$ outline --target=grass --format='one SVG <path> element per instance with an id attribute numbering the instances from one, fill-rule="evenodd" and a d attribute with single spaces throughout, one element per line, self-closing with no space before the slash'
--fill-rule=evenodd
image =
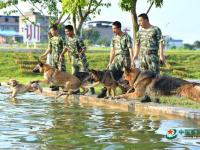
<path id="1" fill-rule="evenodd" d="M 0 82 L 5 82 L 10 78 L 14 78 L 18 80 L 23 83 L 26 83 L 31 80 L 41 79 L 44 77 L 40 74 L 35 74 L 31 72 L 31 70 L 37 62 L 37 58 L 42 54 L 38 53 L 24 53 L 4 52 L 0 52 Z M 193 51 L 181 50 L 177 51 L 173 50 L 174 51 L 170 50 L 166 52 L 167 60 L 166 64 L 161 67 L 161 74 L 187 79 L 196 79 L 200 80 L 200 51 Z M 108 63 L 109 59 L 109 52 L 94 52 L 92 53 L 87 53 L 87 57 L 89 64 L 89 69 L 93 68 L 99 70 L 105 69 Z M 179 106 L 193 108 L 200 109 L 200 104 L 184 98 L 170 97 L 161 97 L 161 103 Z M 67 62 L 67 72 L 71 72 L 71 66 L 69 62 Z M 95 89 L 99 92 L 102 86 L 100 86 Z"/>

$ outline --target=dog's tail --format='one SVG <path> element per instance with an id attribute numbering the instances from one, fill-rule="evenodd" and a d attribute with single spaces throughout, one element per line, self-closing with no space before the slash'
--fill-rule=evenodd
<path id="1" fill-rule="evenodd" d="M 180 95 L 196 101 L 199 102 L 200 102 L 200 84 L 196 83 L 191 83 L 183 85 L 180 89 Z"/>

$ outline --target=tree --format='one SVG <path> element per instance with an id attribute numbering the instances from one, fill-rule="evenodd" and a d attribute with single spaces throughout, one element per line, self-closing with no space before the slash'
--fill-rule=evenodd
<path id="1" fill-rule="evenodd" d="M 65 13 L 69 13 L 72 17 L 73 27 L 74 25 L 75 33 L 78 35 L 80 35 L 80 32 L 83 24 L 88 18 L 89 20 L 89 15 L 93 15 L 100 14 L 101 10 L 100 7 L 103 6 L 109 7 L 112 4 L 108 3 L 103 3 L 103 0 L 62 0 L 62 6 L 63 10 Z"/>
<path id="2" fill-rule="evenodd" d="M 195 41 L 193 45 L 196 49 L 200 49 L 200 41 L 196 40 L 198 41 Z"/>
<path id="3" fill-rule="evenodd" d="M 88 43 L 91 44 L 95 44 L 98 39 L 99 39 L 100 35 L 99 31 L 97 31 L 93 29 L 85 29 L 83 30 L 82 31 L 82 36 L 84 39 L 88 39 L 89 40 Z"/>
<path id="4" fill-rule="evenodd" d="M 136 13 L 137 0 L 120 0 L 119 4 L 122 10 L 126 11 L 131 12 L 131 16 L 133 27 L 133 38 L 135 39 L 137 31 L 138 31 L 139 27 L 137 19 L 137 11 Z M 150 3 L 150 6 L 146 13 L 148 13 L 153 5 L 155 5 L 157 7 L 161 7 L 163 4 L 163 0 L 147 0 L 148 3 Z"/>
<path id="5" fill-rule="evenodd" d="M 191 44 L 185 43 L 184 46 L 185 49 L 193 50 L 194 48 L 195 47 Z"/>

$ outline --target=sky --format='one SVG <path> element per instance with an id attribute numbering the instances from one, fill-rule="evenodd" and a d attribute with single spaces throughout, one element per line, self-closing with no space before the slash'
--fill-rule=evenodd
<path id="1" fill-rule="evenodd" d="M 182 39 L 184 43 L 191 43 L 191 45 L 194 41 L 199 40 L 200 42 L 200 10 L 199 8 L 200 4 L 200 0 L 164 0 L 164 5 L 160 8 L 156 8 L 153 6 L 148 15 L 151 24 L 159 27 L 162 31 L 163 35 L 170 35 L 172 38 L 177 39 Z M 111 2 L 112 6 L 108 8 L 102 8 L 101 15 L 97 16 L 96 18 L 92 18 L 92 21 L 93 20 L 116 21 L 118 21 L 117 20 L 121 22 L 123 27 L 127 27 L 131 29 L 132 25 L 131 16 L 129 12 L 126 12 L 122 11 L 118 4 L 118 0 L 103 0 L 106 1 Z M 138 0 L 137 5 L 137 14 L 138 14 L 146 12 L 150 4 L 147 4 L 147 0 Z M 30 9 L 27 5 L 23 4 L 18 7 L 23 8 L 22 11 L 26 11 Z M 0 14 L 2 14 L 2 11 L 0 11 Z"/>
<path id="2" fill-rule="evenodd" d="M 200 42 L 200 10 L 199 8 L 200 4 L 200 0 L 164 0 L 164 2 L 163 7 L 159 8 L 152 7 L 148 15 L 151 24 L 159 27 L 162 31 L 163 35 L 170 35 L 172 38 L 177 39 L 182 39 L 184 43 L 191 43 L 191 45 L 194 41 L 199 40 Z M 108 9 L 106 8 L 102 9 L 102 11 L 101 15 L 94 19 L 97 20 L 109 20 L 114 21 L 118 20 L 121 21 L 122 25 L 132 28 L 131 16 L 130 13 L 122 11 L 119 7 L 118 2 L 118 0 L 110 0 L 108 1 L 112 2 L 112 6 Z M 137 14 L 144 13 L 146 12 L 149 6 L 149 3 L 147 6 L 147 0 L 138 0 L 137 7 Z"/>

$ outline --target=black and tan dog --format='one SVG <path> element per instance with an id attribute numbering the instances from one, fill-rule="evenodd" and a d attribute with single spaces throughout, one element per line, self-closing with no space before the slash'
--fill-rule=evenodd
<path id="1" fill-rule="evenodd" d="M 125 70 L 123 75 L 124 79 L 129 81 L 130 86 L 134 89 L 134 92 L 121 95 L 116 97 L 117 98 L 133 99 L 137 99 L 144 96 L 145 95 L 151 96 L 155 98 L 158 98 L 158 96 L 168 96 L 177 95 L 181 96 L 200 102 L 200 85 L 199 83 L 189 82 L 188 81 L 177 78 L 166 76 L 157 75 L 154 73 L 150 71 L 142 71 L 136 68 L 130 68 L 132 69 L 127 69 Z"/>
<path id="2" fill-rule="evenodd" d="M 41 91 L 39 92 L 42 93 L 42 89 L 40 85 L 39 86 L 39 82 L 35 81 L 32 81 L 25 85 L 24 84 L 20 84 L 17 80 L 11 79 L 10 79 L 8 83 L 7 81 L 7 85 L 9 85 L 9 87 L 10 87 L 12 91 L 7 93 L 12 93 L 12 96 L 10 97 L 15 98 L 18 94 L 22 94 L 28 92 L 33 92 L 37 90 Z"/>
<path id="3" fill-rule="evenodd" d="M 91 81 L 92 79 L 95 83 L 96 82 L 95 86 L 99 84 L 103 84 L 106 88 L 107 90 L 106 94 L 106 98 L 108 98 L 112 93 L 112 98 L 114 98 L 116 94 L 116 89 L 118 85 L 117 81 L 115 80 L 113 75 L 111 71 L 107 70 L 102 71 L 98 71 L 93 69 L 91 70 L 90 71 L 90 75 Z"/>
<path id="4" fill-rule="evenodd" d="M 44 80 L 38 82 L 43 82 L 48 84 L 51 83 L 54 85 L 63 87 L 63 91 L 66 91 L 55 97 L 57 98 L 63 95 L 67 95 L 68 96 L 74 92 L 76 92 L 80 88 L 84 89 L 83 90 L 82 94 L 85 94 L 88 90 L 88 88 L 86 86 L 84 81 L 80 81 L 77 77 L 68 73 L 59 71 L 58 69 L 54 68 L 49 65 L 42 62 L 39 62 L 33 70 L 33 72 L 43 72 L 44 74 Z"/>

